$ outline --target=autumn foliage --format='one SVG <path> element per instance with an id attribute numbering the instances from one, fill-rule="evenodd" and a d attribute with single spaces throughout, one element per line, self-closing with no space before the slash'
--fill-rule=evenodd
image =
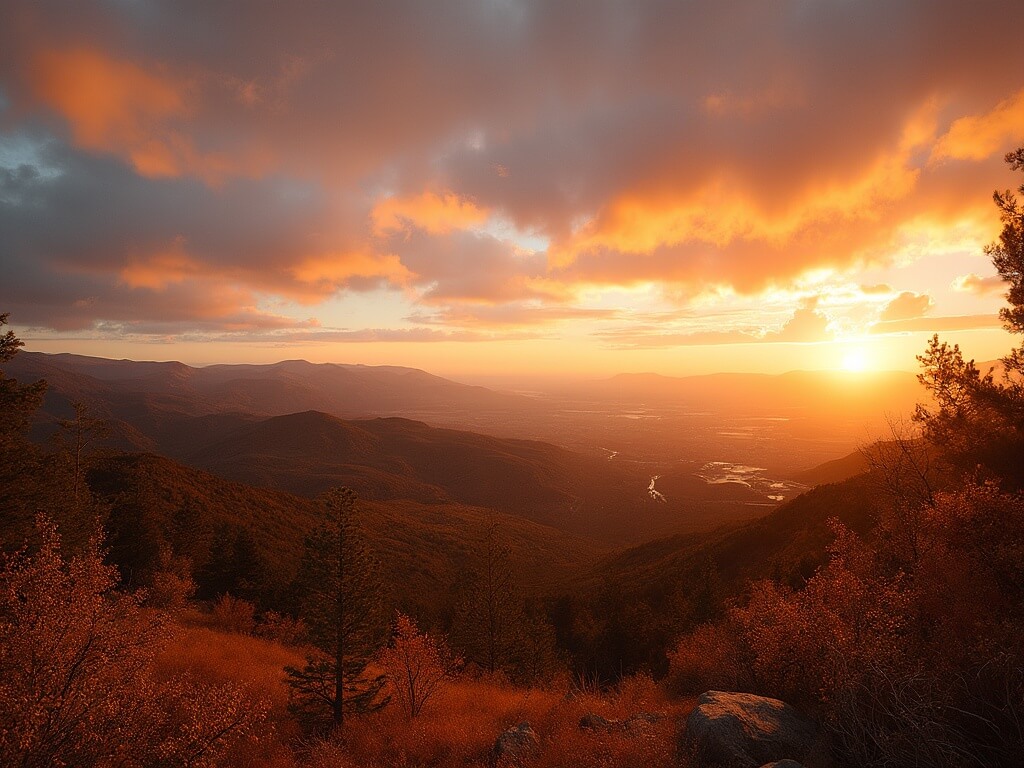
<path id="1" fill-rule="evenodd" d="M 462 660 L 452 653 L 443 638 L 436 638 L 420 631 L 413 619 L 399 612 L 396 617 L 392 644 L 380 653 L 378 661 L 388 681 L 393 699 L 411 719 L 419 715 L 426 703 L 437 695 L 453 678 Z"/>
<path id="2" fill-rule="evenodd" d="M 98 540 L 94 539 L 85 551 L 65 562 L 55 526 L 44 517 L 37 523 L 41 544 L 36 552 L 20 551 L 4 559 L 0 584 L 0 764 L 38 767 L 69 766 L 213 765 L 239 742 L 252 738 L 265 715 L 265 705 L 250 699 L 242 687 L 232 684 L 209 685 L 181 676 L 159 680 L 153 671 L 156 655 L 172 638 L 170 626 L 162 614 L 141 608 L 141 595 L 119 593 L 113 567 L 103 564 Z"/>

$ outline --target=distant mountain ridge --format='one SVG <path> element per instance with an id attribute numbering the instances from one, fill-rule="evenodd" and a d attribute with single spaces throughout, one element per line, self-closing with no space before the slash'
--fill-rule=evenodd
<path id="1" fill-rule="evenodd" d="M 457 383 L 414 368 L 334 364 L 315 364 L 300 360 L 289 360 L 267 365 L 220 365 L 193 367 L 177 362 L 140 362 L 64 354 L 22 352 L 6 365 L 8 375 L 18 379 L 46 378 L 57 392 L 71 396 L 78 392 L 92 394 L 100 392 L 155 396 L 164 407 L 195 415 L 226 411 L 242 411 L 265 417 L 307 410 L 319 410 L 343 417 L 382 415 L 410 409 L 422 410 L 460 408 L 504 410 L 529 406 L 530 399 L 517 395 L 500 393 L 481 387 Z"/>

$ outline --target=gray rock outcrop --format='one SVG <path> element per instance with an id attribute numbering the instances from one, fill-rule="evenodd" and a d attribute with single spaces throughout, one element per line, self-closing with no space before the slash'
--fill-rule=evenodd
<path id="1" fill-rule="evenodd" d="M 802 759 L 812 746 L 816 735 L 816 727 L 812 722 L 792 707 L 779 700 L 743 693 L 709 691 L 700 696 L 696 707 L 687 719 L 685 739 L 693 749 L 699 765 L 717 765 L 732 768 L 758 768 L 774 761 L 784 761 L 775 768 L 794 768 L 785 764 L 794 759 Z"/>
<path id="2" fill-rule="evenodd" d="M 537 755 L 540 750 L 540 742 L 536 733 L 527 722 L 523 722 L 518 725 L 504 731 L 497 739 L 491 753 L 491 765 L 500 768 L 522 765 L 526 760 Z"/>

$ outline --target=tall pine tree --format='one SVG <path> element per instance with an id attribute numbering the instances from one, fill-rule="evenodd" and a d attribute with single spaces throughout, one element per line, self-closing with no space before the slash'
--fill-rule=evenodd
<path id="1" fill-rule="evenodd" d="M 346 713 L 372 710 L 384 705 L 379 694 L 386 680 L 383 676 L 371 677 L 366 674 L 367 663 L 386 638 L 388 617 L 378 565 L 359 530 L 356 494 L 347 487 L 327 491 L 321 498 L 326 519 L 306 537 L 304 554 L 297 581 L 301 615 L 318 653 L 308 655 L 305 668 L 286 667 L 289 685 L 293 688 L 293 709 L 315 721 L 329 713 L 332 726 L 341 727 Z"/>
<path id="2" fill-rule="evenodd" d="M 481 543 L 477 567 L 469 571 L 458 588 L 458 599 L 452 624 L 451 639 L 465 658 L 490 675 L 500 672 L 516 682 L 528 683 L 547 676 L 561 666 L 556 652 L 554 631 L 539 604 L 528 605 L 515 578 L 510 547 L 501 539 L 497 524 L 491 520 Z"/>
<path id="3" fill-rule="evenodd" d="M 6 376 L 0 368 L 0 518 L 5 522 L 0 537 L 0 549 L 17 549 L 33 531 L 33 516 L 38 509 L 45 508 L 50 499 L 46 493 L 45 484 L 41 482 L 40 462 L 37 449 L 28 441 L 28 433 L 33 415 L 43 402 L 45 383 L 22 384 Z M 10 329 L 3 333 L 3 327 L 8 321 L 8 314 L 3 312 L 0 316 L 0 366 L 12 359 L 23 344 Z"/>

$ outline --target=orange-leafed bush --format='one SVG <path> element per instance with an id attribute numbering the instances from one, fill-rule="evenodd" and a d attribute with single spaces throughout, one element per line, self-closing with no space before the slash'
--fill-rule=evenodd
<path id="1" fill-rule="evenodd" d="M 117 592 L 114 567 L 103 564 L 98 542 L 94 539 L 81 554 L 65 562 L 54 524 L 42 518 L 38 524 L 42 547 L 32 556 L 23 551 L 3 559 L 0 583 L 0 765 L 41 766 L 184 764 L 210 767 L 235 746 L 252 738 L 266 711 L 264 703 L 251 700 L 238 685 L 214 685 L 182 677 L 159 679 L 154 673 L 154 657 L 169 639 L 168 624 L 161 614 L 140 608 L 141 597 Z"/>
<path id="2" fill-rule="evenodd" d="M 436 696 L 453 677 L 462 660 L 451 652 L 443 638 L 433 637 L 419 630 L 414 621 L 406 615 L 397 613 L 392 644 L 381 651 L 378 657 L 378 663 L 384 671 L 392 697 L 410 718 L 418 716 L 427 702 Z"/>
<path id="3" fill-rule="evenodd" d="M 695 695 L 708 690 L 748 690 L 752 685 L 752 676 L 749 667 L 748 656 L 738 627 L 735 623 L 725 620 L 720 622 L 701 625 L 678 641 L 674 649 L 668 652 L 669 672 L 665 682 L 666 687 L 675 694 L 681 696 Z"/>
<path id="4" fill-rule="evenodd" d="M 221 630 L 243 634 L 252 634 L 256 625 L 254 604 L 246 600 L 235 597 L 229 594 L 223 594 L 218 597 L 212 606 L 211 621 L 213 627 Z"/>
<path id="5" fill-rule="evenodd" d="M 191 563 L 187 558 L 175 557 L 168 547 L 162 547 L 160 551 L 157 566 L 151 578 L 145 605 L 170 612 L 181 612 L 196 592 L 196 585 L 191 575 Z"/>
<path id="6" fill-rule="evenodd" d="M 795 593 L 767 581 L 754 585 L 749 605 L 734 613 L 753 652 L 753 664 L 756 677 L 763 684 L 795 702 L 832 700 L 837 692 L 864 684 L 865 676 L 880 665 L 895 670 L 905 668 L 910 650 L 913 603 L 906 577 L 901 572 L 889 577 L 880 569 L 870 550 L 854 535 L 837 524 L 837 539 L 831 550 L 832 560 L 809 581 L 803 590 Z"/>
<path id="7" fill-rule="evenodd" d="M 839 747 L 851 760 L 866 764 L 899 764 L 1017 766 L 1024 749 L 1024 549 L 1024 500 L 986 485 L 935 495 L 934 504 L 915 510 L 916 543 L 912 552 L 892 549 L 890 536 L 866 542 L 839 526 L 829 562 L 797 593 L 768 582 L 755 585 L 747 605 L 732 611 L 731 620 L 739 626 L 738 637 L 750 656 L 758 687 L 816 711 L 830 728 Z"/>

